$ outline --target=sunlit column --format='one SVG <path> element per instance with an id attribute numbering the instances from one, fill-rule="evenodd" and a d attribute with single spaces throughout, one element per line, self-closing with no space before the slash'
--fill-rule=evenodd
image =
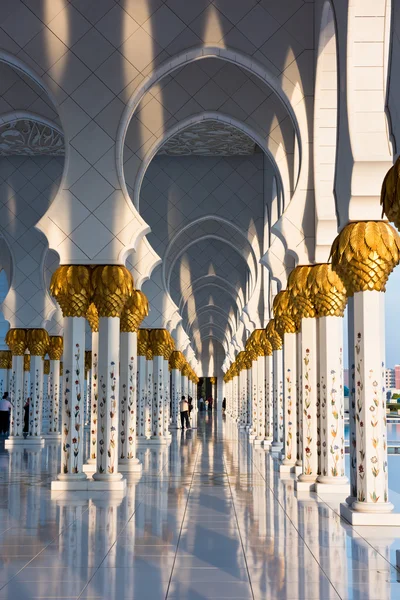
<path id="1" fill-rule="evenodd" d="M 314 267 L 308 266 L 299 266 L 292 270 L 288 279 L 288 289 L 293 308 L 296 313 L 296 318 L 301 319 L 301 350 L 302 372 L 302 428 L 301 432 L 302 442 L 302 471 L 296 483 L 296 489 L 313 489 L 315 481 L 318 475 L 318 444 L 317 401 L 317 362 L 318 358 L 317 337 L 317 324 L 315 308 L 311 298 L 308 282 L 308 276 Z"/>
<path id="2" fill-rule="evenodd" d="M 30 354 L 25 352 L 24 357 L 24 377 L 23 400 L 23 404 L 24 406 L 30 396 Z"/>
<path id="3" fill-rule="evenodd" d="M 121 315 L 120 330 L 120 388 L 119 425 L 119 470 L 141 472 L 142 466 L 136 457 L 136 434 L 137 412 L 137 332 L 141 322 L 148 314 L 148 301 L 144 294 L 138 290 L 134 290 L 133 294 L 128 300 Z"/>
<path id="4" fill-rule="evenodd" d="M 265 349 L 265 433 L 264 448 L 270 449 L 273 439 L 273 351 L 271 343 L 265 335 L 264 345 Z"/>
<path id="5" fill-rule="evenodd" d="M 50 408 L 49 387 L 50 363 L 50 359 L 44 359 L 43 364 L 43 391 L 42 414 L 42 418 L 41 431 L 43 438 L 48 433 L 49 423 L 49 412 Z"/>
<path id="6" fill-rule="evenodd" d="M 238 354 L 236 361 L 239 371 L 238 381 L 239 405 L 239 425 L 240 429 L 244 429 L 247 421 L 247 371 L 245 361 L 245 352 L 243 351 Z"/>
<path id="7" fill-rule="evenodd" d="M 165 355 L 169 353 L 169 337 L 168 332 L 164 329 L 150 329 L 150 344 L 153 357 L 153 396 L 152 429 L 152 441 L 159 443 L 166 443 L 166 437 L 164 433 L 165 392 L 166 385 L 165 382 L 165 371 L 164 367 Z"/>
<path id="8" fill-rule="evenodd" d="M 149 333 L 147 329 L 139 329 L 137 337 L 137 443 L 144 443 L 150 436 L 150 425 L 152 416 L 147 403 L 148 388 L 147 371 L 147 358 L 147 352 Z"/>
<path id="9" fill-rule="evenodd" d="M 89 454 L 86 464 L 92 466 L 91 470 L 94 470 L 96 464 L 97 444 L 98 410 L 98 397 L 99 393 L 98 384 L 98 360 L 99 338 L 99 319 L 97 309 L 95 305 L 91 303 L 86 314 L 86 318 L 90 326 L 91 332 L 91 355 L 90 402 L 90 431 Z"/>
<path id="10" fill-rule="evenodd" d="M 11 329 L 7 332 L 5 340 L 12 354 L 12 375 L 9 388 L 10 401 L 12 406 L 10 418 L 10 433 L 9 437 L 5 442 L 5 448 L 14 446 L 12 445 L 20 444 L 24 442 L 23 430 L 24 426 L 24 398 L 23 394 L 24 388 L 24 354 L 27 346 L 26 337 L 26 331 L 23 329 Z"/>
<path id="11" fill-rule="evenodd" d="M 151 439 L 153 432 L 153 410 L 154 388 L 154 369 L 152 349 L 150 342 L 150 330 L 148 330 L 148 339 L 146 351 L 146 377 L 147 381 L 146 386 L 146 413 L 147 417 L 146 424 L 146 436 Z"/>
<path id="12" fill-rule="evenodd" d="M 173 351 L 169 359 L 169 365 L 171 369 L 171 377 L 172 385 L 171 389 L 172 409 L 172 421 L 171 426 L 173 429 L 177 429 L 181 428 L 179 413 L 179 404 L 182 394 L 181 383 L 182 385 L 182 378 L 181 371 L 185 363 L 185 359 L 183 355 L 180 351 Z"/>
<path id="13" fill-rule="evenodd" d="M 0 397 L 2 398 L 4 393 L 7 392 L 9 393 L 8 372 L 10 359 L 12 363 L 12 356 L 10 351 L 5 350 L 1 350 L 0 353 Z"/>
<path id="14" fill-rule="evenodd" d="M 332 266 L 342 279 L 349 295 L 354 295 L 355 388 L 356 421 L 357 477 L 357 498 L 350 510 L 346 504 L 341 504 L 341 512 L 350 523 L 365 524 L 382 524 L 386 514 L 392 511 L 393 507 L 388 498 L 387 436 L 385 385 L 384 375 L 385 353 L 384 295 L 386 283 L 390 273 L 399 261 L 400 236 L 386 221 L 349 223 L 332 244 Z M 390 524 L 400 521 L 398 514 L 386 516 L 385 523 Z"/>
<path id="15" fill-rule="evenodd" d="M 85 336 L 85 318 L 90 302 L 92 288 L 90 278 L 90 267 L 78 266 L 60 266 L 53 275 L 50 286 L 51 293 L 57 300 L 61 308 L 64 319 L 63 378 L 62 420 L 61 425 L 62 440 L 61 449 L 61 472 L 58 476 L 58 481 L 52 481 L 52 490 L 61 490 L 68 489 L 72 490 L 87 489 L 86 476 L 82 469 L 83 463 L 83 383 Z"/>
<path id="16" fill-rule="evenodd" d="M 167 336 L 167 342 L 164 348 L 163 376 L 164 384 L 163 414 L 163 434 L 166 439 L 170 439 L 171 435 L 170 431 L 171 411 L 170 405 L 171 399 L 171 388 L 170 390 L 171 380 L 169 366 L 169 358 L 175 349 L 175 343 L 170 333 L 165 329 Z"/>
<path id="17" fill-rule="evenodd" d="M 235 423 L 239 424 L 239 370 L 236 360 L 233 365 L 233 369 L 232 373 L 233 373 L 232 388 L 233 394 L 232 392 L 233 415 L 233 419 Z"/>
<path id="18" fill-rule="evenodd" d="M 298 329 L 298 325 L 293 316 L 293 308 L 290 302 L 290 296 L 287 290 L 278 293 L 274 300 L 274 311 L 276 326 L 278 332 L 282 338 L 283 342 L 283 375 L 284 395 L 283 418 L 283 458 L 281 467 L 281 471 L 289 471 L 293 470 L 296 462 L 297 447 L 297 358 L 296 333 Z"/>
<path id="19" fill-rule="evenodd" d="M 85 351 L 85 373 L 84 408 L 84 420 L 85 428 L 88 428 L 90 426 L 91 416 L 91 383 L 92 351 Z"/>
<path id="20" fill-rule="evenodd" d="M 354 332 L 354 298 L 352 296 L 348 298 L 347 322 L 348 320 L 348 363 L 349 385 L 349 453 L 350 471 L 349 475 L 350 483 L 350 494 L 346 501 L 351 505 L 357 498 L 357 459 L 356 436 L 356 430 L 357 426 L 356 417 L 355 390 L 355 355 Z"/>
<path id="21" fill-rule="evenodd" d="M 122 479 L 122 475 L 118 470 L 119 448 L 119 389 L 120 345 L 120 317 L 126 303 L 133 293 L 133 281 L 131 273 L 124 266 L 110 265 L 101 265 L 93 268 L 92 274 L 93 300 L 98 312 L 99 323 L 98 386 L 99 384 L 96 471 L 93 475 L 93 479 L 97 482 L 103 482 L 104 489 L 123 490 L 126 485 L 126 481 Z"/>
<path id="22" fill-rule="evenodd" d="M 344 408 L 343 373 L 343 315 L 347 300 L 344 286 L 338 275 L 332 271 L 331 265 L 321 264 L 313 269 L 315 276 L 311 290 L 314 296 L 314 303 L 318 317 L 319 354 L 320 424 L 321 458 L 317 489 L 318 493 L 327 490 L 348 495 L 348 480 L 345 475 Z"/>
<path id="23" fill-rule="evenodd" d="M 302 400 L 303 388 L 302 379 L 303 375 L 302 362 L 302 354 L 301 331 L 296 334 L 296 366 L 297 370 L 296 374 L 297 386 L 296 418 L 297 423 L 296 442 L 296 474 L 301 473 L 302 466 L 303 446 L 303 425 Z"/>
<path id="24" fill-rule="evenodd" d="M 60 362 L 63 352 L 63 338 L 60 336 L 50 336 L 50 340 L 48 349 L 48 353 L 50 360 L 49 387 L 49 424 L 46 439 L 57 439 L 60 437 L 59 426 L 60 399 Z"/>
<path id="25" fill-rule="evenodd" d="M 270 319 L 266 329 L 266 334 L 273 348 L 273 439 L 271 447 L 272 451 L 280 452 L 283 447 L 283 361 L 282 340 L 276 329 L 274 319 Z"/>
<path id="26" fill-rule="evenodd" d="M 44 389 L 44 363 L 43 356 L 46 354 L 49 343 L 49 335 L 45 329 L 27 329 L 27 346 L 31 356 L 30 363 L 30 375 L 31 397 L 30 412 L 29 416 L 30 422 L 30 436 L 31 440 L 37 439 L 41 443 L 42 427 L 43 401 Z"/>
<path id="27" fill-rule="evenodd" d="M 265 352 L 262 340 L 265 335 L 265 330 L 257 330 L 260 332 L 259 337 L 259 345 L 256 346 L 257 356 L 257 387 L 258 409 L 257 425 L 255 443 L 261 444 L 265 438 L 265 361 Z"/>
<path id="28" fill-rule="evenodd" d="M 256 354 L 252 351 L 246 351 L 245 363 L 246 371 L 246 401 L 245 405 L 246 409 L 246 421 L 245 425 L 248 432 L 251 433 L 253 420 L 253 384 L 252 375 L 253 357 Z"/>

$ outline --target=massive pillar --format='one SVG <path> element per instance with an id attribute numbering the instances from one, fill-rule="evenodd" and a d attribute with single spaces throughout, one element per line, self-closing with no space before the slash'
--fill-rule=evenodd
<path id="1" fill-rule="evenodd" d="M 302 388 L 301 392 L 302 404 L 301 408 L 302 416 L 302 428 L 300 434 L 302 441 L 302 471 L 296 483 L 296 490 L 308 490 L 313 489 L 318 473 L 318 433 L 317 410 L 317 363 L 318 357 L 316 312 L 310 296 L 308 285 L 308 276 L 312 268 L 311 266 L 298 266 L 290 274 L 288 280 L 288 289 L 293 308 L 296 313 L 296 318 L 300 319 L 301 335 L 301 350 Z"/>
<path id="2" fill-rule="evenodd" d="M 308 285 L 318 320 L 319 381 L 320 401 L 320 472 L 316 489 L 317 493 L 341 493 L 345 497 L 349 491 L 348 480 L 345 476 L 344 469 L 345 448 L 344 433 L 343 355 L 343 315 L 347 300 L 345 288 L 341 279 L 332 269 L 331 265 L 325 263 L 312 267 L 308 279 Z"/>
<path id="3" fill-rule="evenodd" d="M 30 363 L 30 376 L 31 400 L 29 416 L 30 424 L 30 429 L 29 436 L 31 441 L 35 440 L 39 443 L 43 442 L 42 433 L 43 399 L 44 391 L 44 362 L 43 358 L 47 351 L 49 343 L 49 335 L 45 329 L 27 329 L 27 346 L 31 356 Z"/>
<path id="4" fill-rule="evenodd" d="M 92 348 L 91 353 L 91 373 L 90 384 L 91 388 L 90 393 L 90 400 L 91 404 L 90 409 L 90 432 L 89 453 L 89 457 L 85 466 L 92 465 L 91 470 L 94 470 L 96 462 L 97 448 L 98 407 L 98 397 L 99 393 L 98 384 L 98 359 L 99 337 L 99 319 L 97 309 L 95 305 L 91 303 L 86 314 L 86 317 L 91 329 L 91 344 Z"/>
<path id="5" fill-rule="evenodd" d="M 24 355 L 24 383 L 23 396 L 23 400 L 24 406 L 28 400 L 29 397 L 30 399 L 30 354 L 26 353 Z"/>
<path id="6" fill-rule="evenodd" d="M 60 336 L 50 336 L 48 351 L 50 362 L 49 385 L 49 405 L 48 430 L 46 435 L 46 439 L 57 439 L 60 437 L 59 426 L 60 399 L 60 361 L 63 354 L 63 338 Z"/>
<path id="7" fill-rule="evenodd" d="M 139 329 L 137 336 L 137 427 L 137 442 L 142 443 L 148 440 L 151 435 L 151 418 L 152 420 L 151 407 L 152 403 L 148 404 L 148 390 L 147 367 L 147 354 L 149 339 L 149 331 L 146 329 Z"/>
<path id="8" fill-rule="evenodd" d="M 348 294 L 354 295 L 355 394 L 356 415 L 357 499 L 350 506 L 346 502 L 341 505 L 341 515 L 353 524 L 392 525 L 400 523 L 400 514 L 389 514 L 394 509 L 388 498 L 388 479 L 386 405 L 384 377 L 385 352 L 384 305 L 384 296 L 385 286 L 390 273 L 399 262 L 400 256 L 400 239 L 398 234 L 389 224 L 380 221 L 351 223 L 345 227 L 333 243 L 332 250 L 332 266 L 344 282 Z"/>
<path id="9" fill-rule="evenodd" d="M 10 351 L 4 350 L 0 350 L 0 398 L 2 398 L 4 393 L 7 392 L 10 394 L 8 377 L 8 373 L 10 362 L 12 366 L 12 356 Z"/>
<path id="10" fill-rule="evenodd" d="M 91 397 L 92 361 L 92 353 L 90 349 L 85 352 L 85 383 L 84 406 L 84 422 L 85 428 L 89 428 L 90 424 L 91 402 Z"/>
<path id="11" fill-rule="evenodd" d="M 290 302 L 289 292 L 285 290 L 278 293 L 274 300 L 274 311 L 276 328 L 283 341 L 284 404 L 283 411 L 283 458 L 280 470 L 284 472 L 294 472 L 297 452 L 297 337 L 298 325 L 293 316 L 293 308 Z"/>
<path id="12" fill-rule="evenodd" d="M 156 443 L 165 444 L 169 438 L 165 433 L 164 415 L 166 410 L 165 400 L 166 388 L 164 361 L 168 360 L 170 353 L 170 342 L 169 333 L 164 329 L 150 329 L 150 344 L 153 357 L 153 386 L 152 435 L 151 440 Z"/>
<path id="13" fill-rule="evenodd" d="M 240 429 L 244 429 L 246 425 L 247 419 L 247 371 L 245 361 L 245 357 L 246 353 L 242 351 L 238 353 L 235 361 L 238 369 L 238 425 Z"/>
<path id="14" fill-rule="evenodd" d="M 171 419 L 172 417 L 171 425 L 172 429 L 177 429 L 181 428 L 179 409 L 179 404 L 182 394 L 182 377 L 181 372 L 185 363 L 185 359 L 181 351 L 173 351 L 169 359 L 169 366 L 171 370 L 171 398 L 172 404 Z"/>
<path id="15" fill-rule="evenodd" d="M 266 450 L 270 449 L 273 439 L 273 348 L 265 332 L 265 334 L 262 339 L 262 343 L 264 348 L 265 358 L 265 437 L 263 445 Z"/>
<path id="16" fill-rule="evenodd" d="M 61 266 L 53 274 L 50 286 L 51 293 L 59 303 L 64 317 L 63 379 L 63 390 L 61 431 L 62 435 L 61 454 L 61 472 L 58 476 L 58 480 L 52 482 L 52 490 L 58 491 L 69 490 L 87 490 L 87 479 L 83 469 L 83 433 L 84 429 L 83 416 L 83 383 L 85 336 L 85 318 L 92 297 L 91 268 L 83 265 Z"/>
<path id="17" fill-rule="evenodd" d="M 141 472 L 142 466 L 136 457 L 136 434 L 137 412 L 137 331 L 142 321 L 148 314 L 148 300 L 140 290 L 135 290 L 125 305 L 121 318 L 120 328 L 121 332 L 120 345 L 120 402 L 119 425 L 119 467 L 120 471 Z"/>
<path id="18" fill-rule="evenodd" d="M 125 305 L 133 292 L 133 281 L 131 273 L 124 266 L 112 265 L 101 265 L 93 268 L 92 274 L 93 302 L 97 308 L 99 319 L 99 336 L 98 381 L 99 387 L 96 471 L 93 475 L 94 480 L 103 484 L 100 489 L 117 490 L 122 490 L 126 488 L 126 483 L 118 469 L 119 447 L 118 433 L 119 429 L 120 325 L 120 318 Z"/>
<path id="19" fill-rule="evenodd" d="M 9 393 L 12 406 L 10 422 L 10 433 L 9 437 L 5 442 L 5 448 L 24 443 L 24 437 L 23 433 L 24 423 L 24 354 L 27 346 L 26 341 L 26 329 L 11 329 L 7 332 L 5 341 L 10 349 L 12 356 L 12 374 L 9 389 Z"/>
<path id="20" fill-rule="evenodd" d="M 273 439 L 271 447 L 272 451 L 280 452 L 283 447 L 283 362 L 282 339 L 278 333 L 275 326 L 275 320 L 271 319 L 266 328 L 266 334 L 272 346 L 273 352 Z"/>

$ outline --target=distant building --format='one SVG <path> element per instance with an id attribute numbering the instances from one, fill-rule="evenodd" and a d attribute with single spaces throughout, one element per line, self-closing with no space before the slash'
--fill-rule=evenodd
<path id="1" fill-rule="evenodd" d="M 398 390 L 400 387 L 400 365 L 395 365 L 394 368 L 395 383 L 394 388 L 395 386 Z"/>
<path id="2" fill-rule="evenodd" d="M 399 387 L 396 383 L 395 373 L 395 369 L 386 369 L 385 372 L 385 382 L 386 388 L 395 388 Z M 400 366 L 398 366 L 399 370 L 399 378 L 400 376 Z"/>

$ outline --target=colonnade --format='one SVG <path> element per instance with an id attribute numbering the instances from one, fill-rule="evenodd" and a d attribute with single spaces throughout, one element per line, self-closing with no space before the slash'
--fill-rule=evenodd
<path id="1" fill-rule="evenodd" d="M 148 300 L 141 291 L 135 290 L 130 272 L 124 266 L 60 266 L 52 278 L 50 291 L 60 305 L 64 319 L 64 336 L 49 336 L 45 329 L 11 329 L 5 339 L 11 351 L 4 351 L 1 357 L 4 365 L 2 380 L 6 382 L 12 404 L 10 436 L 6 443 L 9 448 L 17 444 L 44 443 L 45 438 L 56 438 L 61 436 L 61 471 L 52 485 L 53 490 L 78 490 L 90 489 L 124 490 L 126 485 L 123 472 L 141 472 L 142 466 L 136 456 L 136 443 L 165 445 L 171 440 L 170 427 L 179 428 L 179 401 L 182 394 L 196 396 L 194 387 L 198 379 L 182 353 L 176 349 L 170 333 L 165 329 L 138 329 L 148 312 Z M 24 404 L 30 397 L 29 430 L 24 436 Z M 90 430 L 89 455 L 84 462 L 84 430 L 86 424 Z M 90 351 L 84 351 L 88 341 L 85 337 L 86 319 L 91 329 Z M 25 376 L 27 363 L 29 367 L 29 379 Z M 192 416 L 196 420 L 196 408 Z M 62 399 L 60 412 L 60 389 Z"/>
<path id="2" fill-rule="evenodd" d="M 330 263 L 296 266 L 289 275 L 286 289 L 279 292 L 273 300 L 273 316 L 266 328 L 253 331 L 247 340 L 245 350 L 237 355 L 224 377 L 228 416 L 242 429 L 248 432 L 250 440 L 280 457 L 280 471 L 296 473 L 296 492 L 338 493 L 342 495 L 341 514 L 353 524 L 398 524 L 400 515 L 394 513 L 388 495 L 388 475 L 384 368 L 385 360 L 384 293 L 388 277 L 400 259 L 400 237 L 394 228 L 385 221 L 349 223 L 337 237 L 332 246 Z M 348 302 L 349 306 L 348 316 L 350 377 L 354 373 L 354 387 L 350 391 L 349 428 L 351 458 L 349 480 L 345 474 L 345 455 L 343 369 L 343 314 Z"/>

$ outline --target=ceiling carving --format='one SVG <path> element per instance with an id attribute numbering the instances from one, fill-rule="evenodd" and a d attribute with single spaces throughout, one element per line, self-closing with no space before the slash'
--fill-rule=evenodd
<path id="1" fill-rule="evenodd" d="M 18 120 L 6 123 L 0 126 L 0 156 L 20 155 L 31 156 L 45 155 L 54 156 L 63 156 L 65 153 L 65 148 L 64 137 L 62 133 L 48 125 L 27 119 L 20 119 Z"/>
<path id="2" fill-rule="evenodd" d="M 256 144 L 244 133 L 231 125 L 217 121 L 211 121 L 207 120 L 195 124 L 183 130 L 167 141 L 158 153 L 173 156 L 192 155 L 211 156 L 226 156 L 251 155 L 255 153 L 256 149 Z"/>

